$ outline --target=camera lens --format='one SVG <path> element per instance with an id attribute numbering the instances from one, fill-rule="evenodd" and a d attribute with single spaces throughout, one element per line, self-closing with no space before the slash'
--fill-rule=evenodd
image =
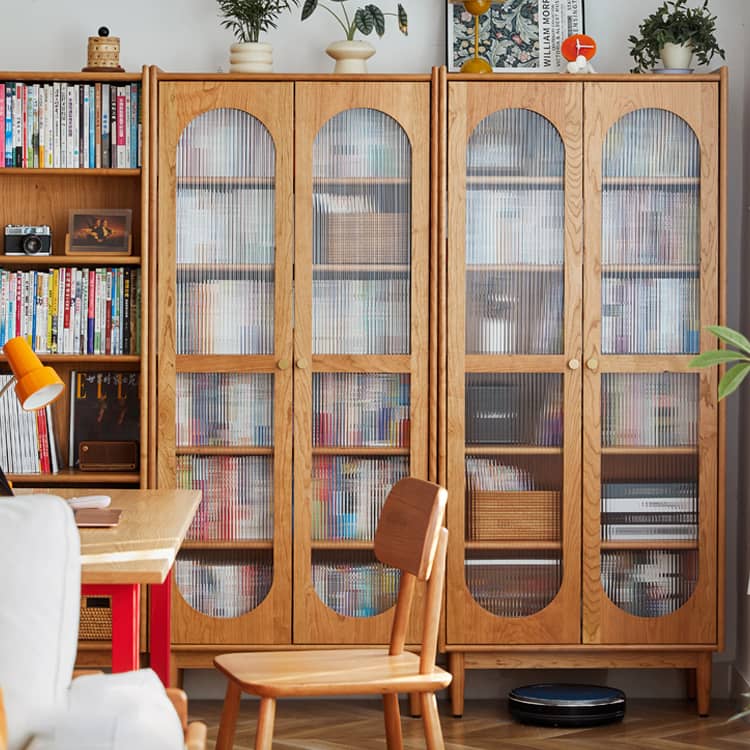
<path id="1" fill-rule="evenodd" d="M 39 236 L 32 234 L 24 236 L 22 243 L 22 247 L 25 254 L 30 255 L 37 255 L 42 249 L 42 242 Z"/>

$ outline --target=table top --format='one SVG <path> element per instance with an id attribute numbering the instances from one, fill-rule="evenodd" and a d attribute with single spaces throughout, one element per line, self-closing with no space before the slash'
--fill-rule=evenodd
<path id="1" fill-rule="evenodd" d="M 80 528 L 82 569 L 81 580 L 83 584 L 118 583 L 162 584 L 171 569 L 177 553 L 200 502 L 201 492 L 196 490 L 99 489 L 88 488 L 17 489 L 16 495 L 40 493 L 69 497 L 93 494 L 105 494 L 111 497 L 111 508 L 122 509 L 119 524 L 110 528 Z"/>

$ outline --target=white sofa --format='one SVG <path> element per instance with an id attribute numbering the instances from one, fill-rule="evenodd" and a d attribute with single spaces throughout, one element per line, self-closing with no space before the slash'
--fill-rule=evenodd
<path id="1" fill-rule="evenodd" d="M 78 636 L 80 593 L 80 539 L 69 504 L 52 495 L 25 495 L 0 499 L 0 679 L 8 725 L 8 750 L 183 750 L 185 746 L 184 725 L 154 671 L 148 670 L 113 675 L 93 674 L 72 679 Z"/>

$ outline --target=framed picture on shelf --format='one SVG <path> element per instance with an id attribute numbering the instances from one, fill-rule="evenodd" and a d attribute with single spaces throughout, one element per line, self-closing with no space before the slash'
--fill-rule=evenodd
<path id="1" fill-rule="evenodd" d="M 69 220 L 69 230 L 66 240 L 66 254 L 94 253 L 130 255 L 132 248 L 131 231 L 132 209 L 75 209 L 70 211 Z"/>
<path id="2" fill-rule="evenodd" d="M 477 17 L 471 13 L 463 2 L 449 2 L 447 6 L 447 64 L 449 72 L 459 72 L 464 64 L 476 55 L 490 63 L 493 72 L 547 72 L 564 71 L 567 64 L 560 51 L 561 42 L 570 35 L 584 33 L 583 0 L 506 0 L 502 2 L 490 2 L 488 9 Z M 475 51 L 475 34 L 478 19 L 478 49 Z M 479 3 L 473 7 L 478 8 L 487 3 Z"/>

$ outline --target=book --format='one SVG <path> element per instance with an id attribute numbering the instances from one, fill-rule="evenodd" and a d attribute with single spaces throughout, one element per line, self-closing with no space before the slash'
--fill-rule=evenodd
<path id="1" fill-rule="evenodd" d="M 79 465 L 79 446 L 82 441 L 132 441 L 138 444 L 140 437 L 139 377 L 137 372 L 125 371 L 75 371 L 71 371 L 70 407 L 70 439 L 69 466 L 74 467 Z"/>

